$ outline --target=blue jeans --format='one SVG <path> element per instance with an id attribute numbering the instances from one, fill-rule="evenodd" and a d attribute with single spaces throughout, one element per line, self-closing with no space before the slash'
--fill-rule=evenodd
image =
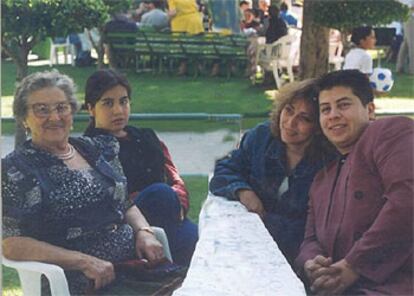
<path id="1" fill-rule="evenodd" d="M 283 254 L 291 265 L 298 254 L 300 246 L 303 240 L 305 223 L 304 219 L 292 218 L 288 218 L 279 214 L 274 213 L 270 212 L 265 214 L 263 221 L 265 226 Z"/>
<path id="2" fill-rule="evenodd" d="M 174 262 L 181 265 L 188 266 L 192 257 L 198 237 L 198 230 L 197 225 L 190 221 L 188 218 L 180 219 L 181 207 L 177 194 L 173 191 L 171 187 L 163 183 L 154 183 L 146 188 L 138 194 L 134 201 L 145 217 L 150 225 L 163 228 L 166 233 Z"/>

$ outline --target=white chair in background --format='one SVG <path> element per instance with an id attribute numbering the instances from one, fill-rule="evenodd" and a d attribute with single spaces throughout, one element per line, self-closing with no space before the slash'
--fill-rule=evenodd
<path id="1" fill-rule="evenodd" d="M 336 41 L 338 42 L 330 42 L 329 47 L 329 64 L 332 65 L 333 65 L 334 70 L 341 70 L 343 62 L 344 62 L 344 57 L 342 57 L 343 45 L 341 41 Z"/>
<path id="2" fill-rule="evenodd" d="M 56 43 L 52 42 L 55 40 L 51 39 L 50 55 L 49 64 L 51 68 L 53 64 L 59 64 L 58 54 L 59 50 L 59 49 L 63 49 L 64 57 L 64 63 L 67 64 L 68 62 L 68 57 L 70 54 L 71 58 L 71 65 L 74 66 L 75 64 L 75 58 L 76 54 L 74 46 L 69 41 L 69 37 L 67 37 L 63 43 Z"/>
<path id="3" fill-rule="evenodd" d="M 15 268 L 18 272 L 24 296 L 41 296 L 41 275 L 45 275 L 49 282 L 52 296 L 70 296 L 67 280 L 63 269 L 57 265 L 39 262 L 29 261 L 19 261 L 9 260 L 2 256 L 2 264 L 8 267 Z M 166 234 L 162 228 L 156 227 L 152 227 L 157 239 L 163 246 L 164 252 L 164 256 L 172 262 L 172 259 Z"/>
<path id="4" fill-rule="evenodd" d="M 289 82 L 294 81 L 293 67 L 297 66 L 299 50 L 300 39 L 295 35 L 286 35 L 271 44 L 261 45 L 258 46 L 257 55 L 257 64 L 265 70 L 263 71 L 272 71 L 277 87 L 279 88 L 283 85 L 284 81 L 282 78 L 282 74 L 285 69 L 286 71 Z"/>

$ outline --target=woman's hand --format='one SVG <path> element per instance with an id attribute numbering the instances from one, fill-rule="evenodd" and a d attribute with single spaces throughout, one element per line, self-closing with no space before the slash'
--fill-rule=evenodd
<path id="1" fill-rule="evenodd" d="M 250 190 L 239 190 L 237 193 L 240 201 L 247 209 L 248 211 L 256 213 L 262 218 L 264 217 L 265 213 L 265 211 L 262 203 L 258 196 L 256 195 L 254 191 Z"/>
<path id="2" fill-rule="evenodd" d="M 82 261 L 80 270 L 84 273 L 86 277 L 94 281 L 94 289 L 97 290 L 107 285 L 115 279 L 115 275 L 114 268 L 112 263 L 89 255 L 84 255 Z"/>
<path id="3" fill-rule="evenodd" d="M 147 258 L 150 262 L 161 259 L 165 256 L 164 255 L 162 244 L 158 241 L 153 233 L 151 233 L 150 227 L 147 221 L 138 208 L 134 204 L 126 213 L 126 220 L 129 225 L 134 229 L 135 235 L 135 245 L 136 253 L 138 258 Z"/>
<path id="4" fill-rule="evenodd" d="M 162 244 L 156 239 L 154 235 L 146 231 L 138 231 L 136 234 L 136 251 L 138 258 L 145 258 L 150 261 L 156 261 L 161 259 L 164 257 L 164 253 Z"/>

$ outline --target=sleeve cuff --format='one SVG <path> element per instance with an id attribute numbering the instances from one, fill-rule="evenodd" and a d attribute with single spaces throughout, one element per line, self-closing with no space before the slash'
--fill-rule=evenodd
<path id="1" fill-rule="evenodd" d="M 231 193 L 231 199 L 239 201 L 239 198 L 237 192 L 240 190 L 253 190 L 247 183 L 241 182 L 236 182 L 229 185 L 229 190 Z"/>

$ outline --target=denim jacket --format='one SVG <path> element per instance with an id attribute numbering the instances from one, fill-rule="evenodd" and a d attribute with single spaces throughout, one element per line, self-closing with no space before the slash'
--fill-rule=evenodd
<path id="1" fill-rule="evenodd" d="M 210 183 L 210 189 L 213 194 L 233 200 L 238 200 L 237 191 L 241 189 L 253 190 L 263 203 L 266 213 L 273 217 L 263 220 L 266 226 L 274 237 L 282 251 L 288 257 L 287 253 L 291 254 L 289 261 L 293 260 L 303 238 L 306 220 L 309 188 L 316 173 L 322 166 L 322 162 L 313 163 L 303 158 L 289 176 L 286 169 L 285 147 L 281 140 L 272 136 L 270 128 L 270 122 L 264 122 L 246 133 L 242 139 L 239 149 L 234 150 L 226 157 L 217 161 L 213 177 Z M 278 189 L 286 176 L 288 180 L 288 190 L 278 197 Z M 278 234 L 276 238 L 272 231 L 273 227 Z"/>

